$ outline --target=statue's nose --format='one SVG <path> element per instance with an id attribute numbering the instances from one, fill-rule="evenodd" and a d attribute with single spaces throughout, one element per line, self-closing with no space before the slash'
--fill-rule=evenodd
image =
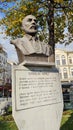
<path id="1" fill-rule="evenodd" d="M 35 20 L 32 20 L 32 24 L 36 24 Z"/>

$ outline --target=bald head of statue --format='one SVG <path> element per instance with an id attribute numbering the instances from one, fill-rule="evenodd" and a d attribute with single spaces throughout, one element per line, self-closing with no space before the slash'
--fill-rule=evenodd
<path id="1" fill-rule="evenodd" d="M 26 34 L 27 34 L 33 35 L 31 34 L 35 35 L 37 32 L 37 22 L 36 17 L 32 15 L 29 15 L 25 17 L 22 22 L 22 29 L 24 30 Z"/>

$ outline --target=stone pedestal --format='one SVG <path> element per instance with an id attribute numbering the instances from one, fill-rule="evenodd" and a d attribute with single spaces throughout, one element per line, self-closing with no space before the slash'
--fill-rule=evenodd
<path id="1" fill-rule="evenodd" d="M 23 63 L 17 66 L 13 66 L 12 77 L 12 98 L 13 116 L 15 121 L 17 125 L 19 130 L 59 130 L 62 116 L 63 108 L 63 102 L 61 85 L 60 80 L 59 74 L 57 70 L 54 66 L 47 63 L 43 62 L 43 65 L 40 61 L 40 63 L 36 63 L 30 62 L 32 63 L 26 62 Z"/>

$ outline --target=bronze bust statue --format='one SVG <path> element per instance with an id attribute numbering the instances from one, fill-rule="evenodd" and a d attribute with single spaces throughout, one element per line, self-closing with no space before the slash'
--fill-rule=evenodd
<path id="1" fill-rule="evenodd" d="M 41 56 L 42 58 L 42 56 L 51 58 L 52 59 L 48 61 L 51 62 L 53 62 L 53 58 L 52 53 L 53 55 L 52 51 L 52 47 L 50 45 L 40 41 L 37 37 L 36 35 L 37 33 L 37 26 L 36 17 L 32 15 L 29 15 L 25 17 L 22 22 L 22 28 L 25 32 L 25 33 L 24 37 L 15 39 L 16 40 L 12 40 L 11 43 L 14 44 L 18 55 L 19 63 L 23 62 L 27 57 L 31 57 L 34 56 L 32 57 L 39 56 L 37 57 Z"/>

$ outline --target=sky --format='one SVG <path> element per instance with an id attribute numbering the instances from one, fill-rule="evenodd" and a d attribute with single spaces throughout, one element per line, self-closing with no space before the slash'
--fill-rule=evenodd
<path id="1" fill-rule="evenodd" d="M 5 30 L 3 26 L 0 26 L 0 45 L 1 43 L 7 53 L 8 57 L 8 59 L 9 61 L 18 62 L 17 54 L 15 48 L 11 43 L 10 45 L 10 40 L 11 38 L 5 35 L 7 34 L 4 33 L 4 29 Z M 6 7 L 7 8 L 11 7 L 16 4 L 14 3 L 16 2 L 14 2 L 7 4 Z M 5 18 L 5 14 L 1 12 L 1 9 L 0 11 L 0 18 L 1 20 L 4 16 Z M 1 8 L 5 8 L 5 5 L 2 4 L 2 2 L 0 2 L 0 8 L 3 7 Z M 5 4 L 5 3 L 4 2 L 4 4 Z M 2 32 L 2 33 L 1 34 L 1 32 Z"/>
<path id="2" fill-rule="evenodd" d="M 11 44 L 10 43 L 11 38 L 7 36 L 6 35 L 4 32 L 4 30 L 2 34 L 0 34 L 0 45 L 1 43 L 7 53 L 8 57 L 8 59 L 9 61 L 18 62 L 17 54 L 14 46 Z M 2 32 L 3 28 L 4 27 L 0 27 L 0 32 Z"/>
<path id="3" fill-rule="evenodd" d="M 57 43 L 59 44 L 55 44 L 57 45 L 55 47 L 59 49 L 65 50 L 68 51 L 73 51 L 73 42 L 70 42 L 72 43 L 65 45 L 64 43 L 62 44 Z"/>

